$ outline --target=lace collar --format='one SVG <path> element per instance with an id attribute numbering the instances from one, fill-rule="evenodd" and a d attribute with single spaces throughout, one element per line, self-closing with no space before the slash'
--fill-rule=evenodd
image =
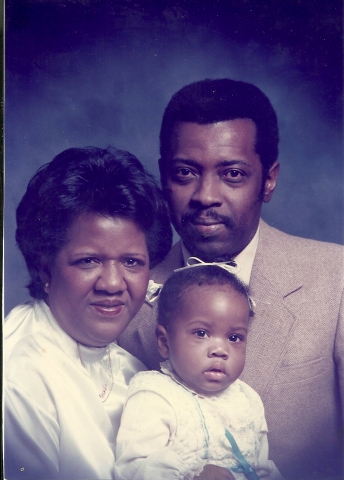
<path id="1" fill-rule="evenodd" d="M 224 391 L 222 391 L 218 393 L 212 393 L 208 395 L 198 393 L 186 386 L 174 371 L 169 360 L 166 360 L 162 362 L 161 361 L 160 366 L 162 373 L 170 377 L 178 384 L 188 391 L 194 396 L 196 396 L 203 399 L 216 399 L 222 396 L 224 392 Z M 225 391 L 226 391 L 231 387 L 228 387 Z"/>

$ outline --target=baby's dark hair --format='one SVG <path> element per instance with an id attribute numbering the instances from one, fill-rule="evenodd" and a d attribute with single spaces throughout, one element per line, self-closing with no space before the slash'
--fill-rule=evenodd
<path id="1" fill-rule="evenodd" d="M 165 283 L 159 296 L 158 301 L 158 314 L 157 323 L 167 329 L 171 326 L 171 322 L 180 307 L 180 300 L 183 295 L 187 294 L 187 290 L 195 286 L 228 285 L 241 294 L 248 300 L 250 318 L 254 314 L 252 301 L 249 296 L 247 286 L 239 280 L 237 276 L 233 274 L 221 267 L 214 265 L 207 265 L 188 268 L 175 272 Z"/>

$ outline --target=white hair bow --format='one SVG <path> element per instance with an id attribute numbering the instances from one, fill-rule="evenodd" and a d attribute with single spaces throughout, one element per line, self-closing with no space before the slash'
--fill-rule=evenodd
<path id="1" fill-rule="evenodd" d="M 200 259 L 196 257 L 190 257 L 187 261 L 187 266 L 183 267 L 173 270 L 175 272 L 190 268 L 202 266 L 217 266 L 227 271 L 232 274 L 236 275 L 240 272 L 240 268 L 233 259 L 225 262 L 204 262 Z M 247 296 L 250 308 L 251 314 L 253 314 L 256 308 L 256 304 L 252 297 L 248 295 Z"/>
<path id="2" fill-rule="evenodd" d="M 233 274 L 238 274 L 236 273 L 240 272 L 240 268 L 233 259 L 225 262 L 204 262 L 200 259 L 196 257 L 190 257 L 187 261 L 187 265 L 184 267 L 179 268 L 174 270 L 174 273 L 175 272 L 190 268 L 202 266 L 217 266 L 224 269 Z"/>
<path id="3" fill-rule="evenodd" d="M 174 272 L 180 271 L 186 269 L 201 266 L 217 266 L 224 269 L 232 274 L 237 274 L 240 270 L 240 268 L 233 259 L 226 262 L 204 262 L 196 257 L 189 257 L 186 266 L 174 270 Z M 164 285 L 156 283 L 152 280 L 149 281 L 146 297 L 146 301 L 152 305 L 158 298 L 159 295 L 163 286 Z M 255 301 L 253 300 L 251 296 L 248 296 L 248 300 L 251 312 L 253 313 L 255 311 L 256 305 Z"/>

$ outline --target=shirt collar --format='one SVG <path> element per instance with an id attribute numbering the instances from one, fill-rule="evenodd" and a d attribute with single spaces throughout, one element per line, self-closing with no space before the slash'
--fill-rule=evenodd
<path id="1" fill-rule="evenodd" d="M 253 264 L 258 244 L 259 236 L 259 226 L 254 236 L 250 242 L 237 256 L 232 258 L 237 264 L 241 268 L 237 275 L 238 278 L 247 285 L 249 285 Z M 188 259 L 191 255 L 187 249 L 182 240 L 181 242 L 183 259 L 184 261 L 184 265 L 186 265 Z"/>

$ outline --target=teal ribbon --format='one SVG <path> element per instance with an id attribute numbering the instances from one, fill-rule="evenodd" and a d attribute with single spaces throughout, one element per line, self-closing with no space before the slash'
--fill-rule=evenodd
<path id="1" fill-rule="evenodd" d="M 237 473 L 243 473 L 248 480 L 259 480 L 259 477 L 251 466 L 246 460 L 239 448 L 234 438 L 230 432 L 225 428 L 225 435 L 231 446 L 234 454 L 240 464 L 229 469 Z"/>

